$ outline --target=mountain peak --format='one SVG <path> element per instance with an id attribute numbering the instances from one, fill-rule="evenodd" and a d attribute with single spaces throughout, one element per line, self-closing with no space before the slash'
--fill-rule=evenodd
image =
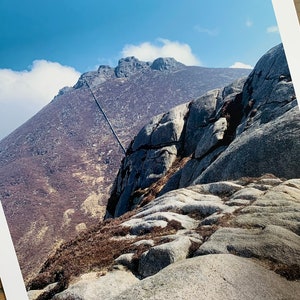
<path id="1" fill-rule="evenodd" d="M 174 58 L 170 57 L 160 57 L 156 59 L 151 63 L 152 62 L 147 62 L 141 61 L 132 55 L 131 57 L 121 58 L 118 63 L 118 65 L 115 69 L 115 74 L 118 78 L 123 77 L 128 77 L 144 69 L 146 69 L 150 68 L 153 70 L 166 71 L 164 70 L 172 71 L 176 70 L 185 66 L 185 65 L 175 60 Z M 104 67 L 100 66 L 99 69 Z"/>
<path id="2" fill-rule="evenodd" d="M 143 69 L 145 69 L 149 67 L 149 63 L 148 62 L 144 62 L 139 60 L 133 56 L 130 57 L 122 58 L 121 58 L 118 63 L 118 65 L 115 69 L 115 75 L 119 78 L 124 77 L 128 77 Z"/>
<path id="3" fill-rule="evenodd" d="M 172 70 L 184 67 L 185 65 L 175 60 L 174 58 L 170 57 L 166 57 L 164 58 L 160 57 L 153 61 L 153 62 L 151 65 L 151 69 L 163 71 L 161 70 Z"/>
<path id="4" fill-rule="evenodd" d="M 97 71 L 99 75 L 100 74 L 103 75 L 107 75 L 111 76 L 113 74 L 114 70 L 113 68 L 108 65 L 100 65 Z"/>
<path id="5" fill-rule="evenodd" d="M 79 88 L 84 85 L 84 81 L 88 81 L 91 86 L 97 86 L 105 81 L 110 78 L 120 78 L 129 77 L 143 70 L 149 69 L 163 71 L 174 71 L 179 69 L 185 66 L 185 65 L 177 61 L 171 57 L 159 58 L 155 59 L 152 63 L 150 62 L 141 61 L 133 56 L 122 58 L 118 61 L 118 65 L 114 68 L 107 65 L 100 65 L 97 71 L 93 71 L 82 74 L 79 80 L 75 86 L 75 88 Z"/>

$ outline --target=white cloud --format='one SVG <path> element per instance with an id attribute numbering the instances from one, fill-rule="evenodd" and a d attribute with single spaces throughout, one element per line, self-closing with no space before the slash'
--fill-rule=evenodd
<path id="1" fill-rule="evenodd" d="M 278 26 L 272 26 L 268 27 L 266 31 L 268 32 L 266 33 L 279 33 L 279 31 Z"/>
<path id="2" fill-rule="evenodd" d="M 249 19 L 248 19 L 245 24 L 246 24 L 247 27 L 252 27 L 253 26 L 253 22 Z"/>
<path id="3" fill-rule="evenodd" d="M 220 32 L 216 29 L 212 29 L 204 28 L 198 25 L 197 25 L 193 28 L 195 28 L 195 30 L 201 33 L 203 33 L 207 34 L 211 36 L 217 36 L 219 33 Z"/>
<path id="4" fill-rule="evenodd" d="M 1 105 L 0 116 L 1 123 L 0 130 L 0 139 L 8 134 L 27 120 L 44 106 L 49 103 L 62 87 L 74 85 L 78 79 L 80 75 L 74 68 L 61 65 L 55 62 L 51 62 L 44 60 L 35 60 L 29 70 L 19 71 L 14 71 L 10 69 L 0 69 L 0 80 L 1 84 L 0 93 L 0 107 Z"/>
<path id="5" fill-rule="evenodd" d="M 159 57 L 173 57 L 178 61 L 186 65 L 201 65 L 201 63 L 197 57 L 193 54 L 191 49 L 189 45 L 184 43 L 180 43 L 176 41 L 172 41 L 165 39 L 157 39 L 159 45 L 155 45 L 149 42 L 145 42 L 138 45 L 125 45 L 122 51 L 122 57 L 134 56 L 139 59 L 143 61 L 152 61 Z"/>
<path id="6" fill-rule="evenodd" d="M 234 64 L 229 67 L 232 68 L 242 68 L 249 69 L 253 69 L 253 67 L 251 65 L 240 62 L 235 62 Z"/>

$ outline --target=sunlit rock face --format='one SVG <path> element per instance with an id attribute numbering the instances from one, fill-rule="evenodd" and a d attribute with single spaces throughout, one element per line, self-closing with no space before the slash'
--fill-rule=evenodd
<path id="1" fill-rule="evenodd" d="M 147 197 L 148 190 L 155 191 L 155 195 L 160 195 L 168 191 L 194 184 L 239 178 L 245 176 L 257 177 L 269 172 L 280 177 L 291 178 L 300 177 L 300 166 L 298 162 L 300 158 L 300 114 L 282 44 L 273 48 L 260 59 L 248 78 L 238 80 L 222 89 L 215 89 L 188 103 L 174 108 L 167 113 L 154 117 L 139 133 L 134 140 L 121 166 L 107 210 L 107 216 L 118 216 L 138 205 Z"/>

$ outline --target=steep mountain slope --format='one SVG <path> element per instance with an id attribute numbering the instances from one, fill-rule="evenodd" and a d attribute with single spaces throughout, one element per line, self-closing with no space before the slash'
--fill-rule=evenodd
<path id="1" fill-rule="evenodd" d="M 54 246 L 73 236 L 78 232 L 96 222 L 104 216 L 106 203 L 112 183 L 115 177 L 124 153 L 104 116 L 108 118 L 122 144 L 126 148 L 130 140 L 151 117 L 189 99 L 196 97 L 209 89 L 225 85 L 234 79 L 247 74 L 248 70 L 226 69 L 213 69 L 197 67 L 187 67 L 171 59 L 158 59 L 152 64 L 141 62 L 132 57 L 120 60 L 117 67 L 100 66 L 98 71 L 83 74 L 74 88 L 64 88 L 54 100 L 26 123 L 0 142 L 0 194 L 25 279 L 33 272 L 32 267 L 42 263 Z"/>
<path id="2" fill-rule="evenodd" d="M 39 273 L 28 285 L 30 299 L 83 299 L 87 300 L 98 299 L 230 299 L 300 299 L 300 170 L 298 162 L 300 158 L 300 115 L 282 45 L 278 45 L 264 55 L 246 80 L 240 80 L 222 89 L 214 90 L 189 103 L 178 106 L 166 113 L 155 117 L 143 128 L 132 142 L 120 169 L 107 209 L 107 219 L 81 233 L 71 241 L 62 245 L 44 264 Z"/>

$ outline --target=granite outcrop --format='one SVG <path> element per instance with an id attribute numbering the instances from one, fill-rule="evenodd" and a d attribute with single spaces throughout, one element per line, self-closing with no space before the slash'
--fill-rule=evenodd
<path id="1" fill-rule="evenodd" d="M 300 114 L 282 44 L 267 52 L 258 62 L 248 78 L 238 80 L 222 89 L 215 89 L 188 103 L 175 107 L 167 113 L 156 116 L 140 131 L 133 141 L 122 164 L 115 183 L 113 192 L 107 206 L 107 217 L 114 216 L 119 216 L 147 200 L 147 193 L 148 189 L 157 196 L 169 191 L 195 184 L 232 179 L 237 179 L 244 176 L 256 177 L 268 173 L 288 179 L 298 177 L 300 173 L 300 167 L 298 163 L 300 159 Z"/>
<path id="2" fill-rule="evenodd" d="M 232 181 L 224 181 L 193 185 L 168 192 L 163 195 L 119 218 L 106 221 L 60 250 L 46 262 L 39 275 L 30 283 L 29 292 L 33 299 L 79 299 L 92 300 L 105 293 L 105 299 L 187 299 L 269 299 L 298 299 L 300 292 L 300 179 L 282 179 L 268 174 L 258 178 L 245 177 Z M 95 253 L 101 252 L 102 260 L 91 260 L 82 265 L 81 260 L 92 254 L 90 246 Z M 76 266 L 80 266 L 75 277 Z M 39 292 L 40 298 L 33 297 Z M 116 286 L 116 282 L 120 283 L 120 288 Z M 109 253 L 104 250 L 108 247 Z"/>

